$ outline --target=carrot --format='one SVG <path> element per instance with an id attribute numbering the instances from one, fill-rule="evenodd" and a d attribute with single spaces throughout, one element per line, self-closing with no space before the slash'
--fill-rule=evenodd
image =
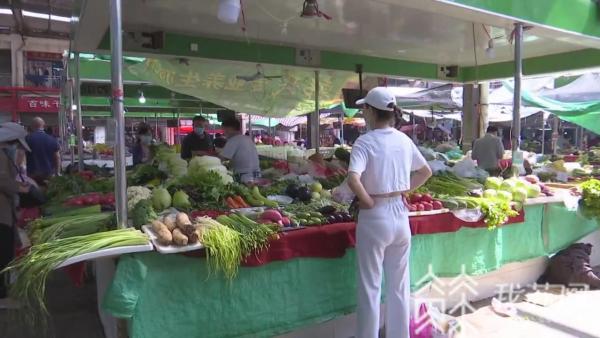
<path id="1" fill-rule="evenodd" d="M 229 197 L 227 197 L 225 201 L 231 209 L 236 209 L 240 207 L 236 203 L 231 196 Z"/>
<path id="2" fill-rule="evenodd" d="M 248 208 L 249 206 L 244 200 L 241 196 L 238 195 L 233 197 L 234 201 L 239 205 L 244 208 Z"/>

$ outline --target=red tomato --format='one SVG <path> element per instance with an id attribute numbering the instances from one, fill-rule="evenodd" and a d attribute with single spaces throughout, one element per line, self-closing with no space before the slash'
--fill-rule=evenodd
<path id="1" fill-rule="evenodd" d="M 417 209 L 416 205 L 412 204 L 408 206 L 409 213 L 410 212 L 416 212 L 417 210 Z"/>
<path id="2" fill-rule="evenodd" d="M 429 211 L 433 210 L 433 208 L 432 204 L 428 202 L 426 202 L 422 203 L 423 206 L 425 211 Z"/>
<path id="3" fill-rule="evenodd" d="M 417 211 L 424 211 L 425 209 L 424 205 L 420 203 L 418 204 L 416 204 Z"/>
<path id="4" fill-rule="evenodd" d="M 421 201 L 424 202 L 432 202 L 433 200 L 431 195 L 429 194 L 423 194 L 421 198 Z"/>
<path id="5" fill-rule="evenodd" d="M 432 204 L 434 210 L 439 210 L 443 208 L 443 204 L 439 201 L 433 201 Z"/>

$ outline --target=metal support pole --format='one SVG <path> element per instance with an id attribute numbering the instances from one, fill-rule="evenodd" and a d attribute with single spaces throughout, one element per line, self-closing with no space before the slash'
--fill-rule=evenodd
<path id="1" fill-rule="evenodd" d="M 110 27 L 111 51 L 112 115 L 116 122 L 115 135 L 115 154 L 114 158 L 115 164 L 115 188 L 116 206 L 117 228 L 125 228 L 127 225 L 126 166 L 125 149 L 125 127 L 124 114 L 122 68 L 123 57 L 122 52 L 122 17 L 121 0 L 110 0 Z"/>
<path id="2" fill-rule="evenodd" d="M 76 120 L 77 142 L 78 164 L 78 168 L 80 172 L 84 170 L 83 138 L 82 113 L 80 96 L 80 89 L 81 85 L 80 78 L 80 57 L 78 51 L 76 54 L 75 52 L 74 67 L 75 74 L 73 86 L 74 103 L 76 106 Z"/>
<path id="3" fill-rule="evenodd" d="M 544 155 L 545 147 L 545 127 L 546 121 L 545 112 L 542 112 L 542 130 L 541 149 L 541 154 Z"/>
<path id="4" fill-rule="evenodd" d="M 340 145 L 344 145 L 345 144 L 344 139 L 344 129 L 343 131 L 344 125 L 344 113 L 342 110 L 340 118 Z"/>
<path id="5" fill-rule="evenodd" d="M 319 136 L 320 128 L 320 114 L 319 109 L 320 105 L 319 100 L 319 72 L 318 69 L 315 73 L 315 111 L 311 114 L 310 123 L 310 143 L 312 148 L 316 148 L 315 149 L 318 154 L 320 147 L 320 134 Z"/>
<path id="6" fill-rule="evenodd" d="M 75 131 L 73 129 L 74 123 L 73 104 L 74 106 L 73 93 L 73 79 L 69 79 L 68 82 L 68 101 L 67 99 L 68 105 L 67 109 L 68 115 L 68 144 L 70 152 L 71 162 L 71 169 L 74 165 L 75 161 L 75 153 L 74 146 L 75 148 L 74 139 L 74 135 Z"/>
<path id="7" fill-rule="evenodd" d="M 523 23 L 515 23 L 514 42 L 515 47 L 514 54 L 514 91 L 513 110 L 512 133 L 512 150 L 513 168 L 515 165 L 515 160 L 519 151 L 520 144 L 521 122 L 520 107 L 521 109 L 521 89 L 522 67 L 522 51 L 523 29 Z"/>

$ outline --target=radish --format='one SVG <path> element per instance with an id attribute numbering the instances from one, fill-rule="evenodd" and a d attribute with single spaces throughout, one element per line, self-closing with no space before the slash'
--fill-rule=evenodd
<path id="1" fill-rule="evenodd" d="M 410 200 L 411 203 L 416 204 L 420 203 L 422 200 L 422 195 L 417 193 L 411 195 Z"/>
<path id="2" fill-rule="evenodd" d="M 426 193 L 427 194 L 423 194 L 421 200 L 423 202 L 427 202 L 431 203 L 433 200 L 431 195 Z"/>

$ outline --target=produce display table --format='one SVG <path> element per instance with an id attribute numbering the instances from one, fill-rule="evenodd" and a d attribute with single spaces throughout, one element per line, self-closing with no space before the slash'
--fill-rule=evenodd
<path id="1" fill-rule="evenodd" d="M 148 253 L 126 255 L 121 258 L 112 284 L 106 294 L 103 305 L 106 310 L 117 317 L 129 319 L 131 337 L 163 337 L 165 332 L 177 337 L 268 337 L 314 323 L 320 322 L 355 311 L 355 269 L 353 225 L 347 223 L 290 232 L 271 245 L 272 255 L 262 253 L 245 263 L 257 267 L 242 267 L 237 278 L 230 282 L 209 273 L 205 260 L 194 257 Z M 566 246 L 598 228 L 597 222 L 582 218 L 577 212 L 569 211 L 561 204 L 526 206 L 523 222 L 506 225 L 491 231 L 484 228 L 461 227 L 458 231 L 428 234 L 416 234 L 412 239 L 411 266 L 411 281 L 414 289 L 431 264 L 437 276 L 458 276 L 464 264 L 467 273 L 473 275 L 483 274 L 497 269 L 505 264 L 546 255 Z M 302 231 L 317 242 L 312 249 L 292 245 L 293 239 L 303 237 Z M 319 253 L 327 256 L 319 256 L 315 248 L 326 247 Z M 345 254 L 340 248 L 348 244 Z"/>

